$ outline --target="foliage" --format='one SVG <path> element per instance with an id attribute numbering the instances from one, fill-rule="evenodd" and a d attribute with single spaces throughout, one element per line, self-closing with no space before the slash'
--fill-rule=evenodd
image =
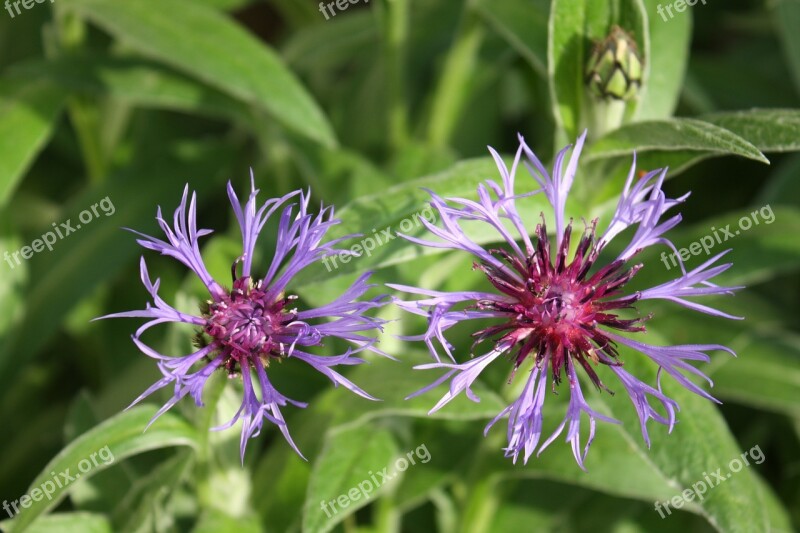
<path id="1" fill-rule="evenodd" d="M 0 525 L 14 532 L 86 531 L 444 532 L 533 531 L 788 531 L 800 526 L 800 299 L 800 155 L 800 1 L 702 2 L 662 18 L 657 0 L 381 0 L 347 3 L 324 16 L 313 2 L 285 0 L 57 0 L 0 17 L 0 253 L 14 252 L 107 197 L 116 208 L 25 261 L 2 261 L 0 333 L 0 412 L 6 428 L 0 465 L 0 500 L 19 500 L 67 469 L 84 474 Z M 635 151 L 640 169 L 670 166 L 668 192 L 694 191 L 682 210 L 685 222 L 670 235 L 679 248 L 768 208 L 775 215 L 723 244 L 735 264 L 724 281 L 748 286 L 719 307 L 747 319 L 734 323 L 651 306 L 659 324 L 648 332 L 650 343 L 728 343 L 739 356 L 715 355 L 708 369 L 722 407 L 665 384 L 683 409 L 673 434 L 654 427 L 650 450 L 640 437 L 636 414 L 625 395 L 593 394 L 595 408 L 624 422 L 600 427 L 584 474 L 566 446 L 555 446 L 523 466 L 502 458 L 502 428 L 483 436 L 482 429 L 520 388 L 497 369 L 479 387 L 480 404 L 461 398 L 429 417 L 436 393 L 403 399 L 432 380 L 430 373 L 410 369 L 428 356 L 393 335 L 419 331 L 424 325 L 387 306 L 379 314 L 392 321 L 381 345 L 399 361 L 378 358 L 344 373 L 382 401 L 368 403 L 287 362 L 274 374 L 281 388 L 310 407 L 286 410 L 289 425 L 308 462 L 295 455 L 273 426 L 251 444 L 244 465 L 238 461 L 238 431 L 207 431 L 234 408 L 241 393 L 235 381 L 216 380 L 205 394 L 205 409 L 182 402 L 143 434 L 155 404 L 123 409 L 158 377 L 158 369 L 131 344 L 132 321 L 89 322 L 98 315 L 141 307 L 147 295 L 138 281 L 138 247 L 123 227 L 154 232 L 156 206 L 176 206 L 185 182 L 198 191 L 202 226 L 216 229 L 203 251 L 212 273 L 226 280 L 239 235 L 223 189 L 228 179 L 242 189 L 252 168 L 261 192 L 272 197 L 310 186 L 315 201 L 336 204 L 342 223 L 333 236 L 393 229 L 426 207 L 427 187 L 441 195 L 475 198 L 478 182 L 498 176 L 485 145 L 512 154 L 519 131 L 545 160 L 591 125 L 569 212 L 576 220 L 609 217 Z M 375 281 L 454 289 L 482 286 L 463 255 L 432 253 L 399 238 L 335 270 L 313 265 L 293 290 L 308 302 L 323 302 L 361 271 L 376 270 Z M 588 95 L 585 70 L 593 46 L 617 25 L 629 32 L 645 62 L 639 95 L 615 107 Z M 766 460 L 748 467 L 662 520 L 653 503 L 665 502 L 758 445 Z M 179 264 L 147 255 L 165 298 L 191 310 L 197 305 L 198 287 Z M 167 327 L 148 338 L 166 353 L 188 353 L 191 331 Z M 430 455 L 381 485 L 371 476 L 423 447 Z M 348 494 L 369 479 L 375 488 L 329 516 L 320 504 Z M 661 258 L 645 256 L 642 282 L 664 279 Z M 115 458 L 83 472 L 79 462 L 106 446 Z M 641 377 L 655 378 L 655 371 L 632 356 L 625 361 Z M 524 218 L 536 220 L 544 199 L 533 197 Z M 460 346 L 469 346 L 469 331 L 457 331 Z M 522 172 L 517 184 L 534 185 Z"/>

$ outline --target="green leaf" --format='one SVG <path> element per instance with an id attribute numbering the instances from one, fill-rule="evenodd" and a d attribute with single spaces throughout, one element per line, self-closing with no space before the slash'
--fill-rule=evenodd
<path id="1" fill-rule="evenodd" d="M 670 436 L 664 431 L 651 431 L 653 442 L 649 455 L 654 465 L 684 490 L 704 479 L 704 472 L 715 472 L 719 467 L 724 475 L 731 470 L 730 463 L 759 443 L 752 442 L 736 443 L 723 418 L 713 403 L 690 392 L 670 379 L 664 378 L 662 382 L 665 393 L 677 401 L 681 407 L 678 423 Z M 726 480 L 709 489 L 705 499 L 699 503 L 700 513 L 721 530 L 753 531 L 758 530 L 790 530 L 785 512 L 772 518 L 765 507 L 775 504 L 780 508 L 780 503 L 770 501 L 775 497 L 760 490 L 758 472 L 762 467 L 751 460 L 751 465 L 736 473 L 730 472 Z M 621 353 L 627 370 L 639 378 L 651 384 L 656 384 L 656 366 L 641 355 L 623 349 Z M 623 428 L 638 435 L 638 417 L 632 407 L 625 410 L 617 399 L 611 409 L 612 414 L 623 422 Z M 661 345 L 668 343 L 651 332 L 645 342 Z M 606 406 L 613 404 L 608 397 L 604 397 Z"/>
<path id="2" fill-rule="evenodd" d="M 620 184 L 624 182 L 632 162 L 632 153 L 636 153 L 637 168 L 645 171 L 669 167 L 668 178 L 672 178 L 705 159 L 727 155 L 738 155 L 769 164 L 768 159 L 752 144 L 734 133 L 709 123 L 689 118 L 678 118 L 668 120 L 640 122 L 626 125 L 600 138 L 587 149 L 582 159 L 583 169 L 589 179 L 576 184 L 580 192 L 596 206 L 619 196 Z M 585 188 L 588 183 L 593 184 L 590 190 Z"/>
<path id="3" fill-rule="evenodd" d="M 138 51 L 171 65 L 233 96 L 267 111 L 286 126 L 327 146 L 334 146 L 336 142 L 334 134 L 322 111 L 291 71 L 285 67 L 278 55 L 224 15 L 209 7 L 185 0 L 140 0 L 136 2 L 119 2 L 112 0 L 74 0 L 68 6 Z"/>
<path id="4" fill-rule="evenodd" d="M 657 14 L 657 8 L 663 3 L 659 0 L 643 0 L 647 13 L 650 43 L 649 54 L 644 60 L 649 66 L 649 77 L 642 91 L 636 115 L 637 120 L 665 119 L 671 117 L 677 105 L 682 87 L 689 56 L 689 48 L 691 40 L 692 20 L 689 11 L 669 20 L 669 25 Z"/>
<path id="5" fill-rule="evenodd" d="M 585 162 L 606 158 L 632 154 L 634 151 L 638 154 L 654 151 L 689 151 L 697 156 L 708 155 L 737 155 L 765 163 L 770 162 L 752 143 L 725 129 L 696 119 L 684 118 L 678 118 L 669 120 L 640 122 L 626 125 L 611 132 L 595 142 L 586 153 Z"/>
<path id="6" fill-rule="evenodd" d="M 250 106 L 155 61 L 133 57 L 97 56 L 61 57 L 46 61 L 34 61 L 16 65 L 8 71 L 10 79 L 23 80 L 48 79 L 55 85 L 95 97 L 105 96 L 138 106 L 181 111 L 237 120 L 244 123 L 250 122 Z"/>
<path id="7" fill-rule="evenodd" d="M 585 88 L 584 79 L 587 54 L 591 46 L 589 38 L 585 33 L 592 29 L 595 39 L 602 39 L 607 28 L 604 19 L 599 23 L 594 20 L 587 20 L 588 3 L 565 0 L 555 0 L 551 3 L 550 18 L 548 28 L 548 73 L 552 105 L 556 122 L 564 131 L 567 138 L 577 138 Z M 598 6 L 606 6 L 602 1 L 594 4 Z"/>
<path id="8" fill-rule="evenodd" d="M 601 41 L 609 35 L 612 25 L 616 24 L 633 36 L 642 54 L 648 56 L 649 38 L 644 7 L 640 0 L 605 0 L 594 2 L 576 2 L 572 0 L 554 0 L 551 5 L 548 35 L 548 73 L 550 81 L 550 93 L 556 122 L 562 129 L 567 139 L 575 139 L 588 122 L 584 108 L 588 93 L 585 81 L 587 63 L 595 42 Z M 632 114 L 639 102 L 634 99 L 627 103 L 625 114 Z M 643 75 L 644 83 L 648 84 L 649 64 L 645 62 Z"/>
<path id="9" fill-rule="evenodd" d="M 502 2 L 491 2 L 487 0 L 478 0 L 475 4 L 475 8 L 490 26 L 527 60 L 533 69 L 543 76 L 547 74 L 547 30 L 550 6 L 547 0 L 509 0 Z"/>
<path id="10" fill-rule="evenodd" d="M 28 533 L 112 533 L 113 530 L 107 518 L 103 515 L 85 512 L 75 512 L 71 513 L 59 513 L 43 517 L 28 529 Z M 7 520 L 0 523 L 4 528 L 8 527 L 13 521 Z"/>
<path id="11" fill-rule="evenodd" d="M 742 111 L 714 113 L 701 116 L 701 120 L 721 127 L 747 140 L 763 152 L 791 152 L 800 150 L 800 109 L 754 109 Z"/>
<path id="12" fill-rule="evenodd" d="M 174 446 L 195 446 L 197 441 L 196 431 L 182 419 L 171 413 L 165 413 L 146 432 L 144 429 L 157 410 L 155 407 L 142 405 L 121 413 L 97 426 L 68 445 L 53 458 L 31 484 L 28 493 L 33 497 L 33 491 L 49 492 L 53 499 L 46 499 L 40 495 L 39 501 L 33 500 L 28 508 L 22 510 L 12 523 L 11 532 L 20 533 L 25 530 L 40 516 L 56 506 L 71 491 L 70 477 L 86 479 L 124 459 L 151 450 Z M 53 481 L 53 471 L 64 484 L 60 487 Z"/>
<path id="13" fill-rule="evenodd" d="M 0 207 L 5 205 L 18 183 L 47 142 L 63 107 L 65 98 L 63 90 L 45 80 L 38 80 L 20 84 L 3 79 L 0 83 L 0 139 L 4 139 L 0 146 Z"/>
<path id="14" fill-rule="evenodd" d="M 615 205 L 631 166 L 634 157 L 630 154 L 623 156 L 587 160 L 584 167 L 587 175 L 593 177 L 580 184 L 576 184 L 576 188 L 586 194 L 585 189 L 581 189 L 594 181 L 595 185 L 588 193 L 593 196 L 593 203 L 597 205 L 611 200 Z M 663 168 L 669 168 L 667 179 L 671 179 L 679 175 L 695 165 L 705 160 L 720 155 L 709 152 L 699 152 L 684 150 L 676 151 L 653 151 L 640 153 L 636 152 L 637 170 L 646 171 Z"/>
<path id="15" fill-rule="evenodd" d="M 394 484 L 401 472 L 395 469 L 395 460 L 398 456 L 399 450 L 392 435 L 387 429 L 365 425 L 333 432 L 326 438 L 325 445 L 314 466 L 309 484 L 303 516 L 303 530 L 324 533 L 384 492 Z"/>

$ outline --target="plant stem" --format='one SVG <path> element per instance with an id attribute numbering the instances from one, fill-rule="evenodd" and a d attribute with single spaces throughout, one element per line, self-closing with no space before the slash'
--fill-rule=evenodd
<path id="1" fill-rule="evenodd" d="M 93 183 L 101 182 L 107 170 L 105 154 L 101 140 L 97 134 L 100 130 L 99 120 L 97 114 L 97 107 L 86 98 L 78 95 L 68 98 L 67 109 L 70 120 L 76 133 L 89 180 Z"/>
<path id="2" fill-rule="evenodd" d="M 497 433 L 483 439 L 475 454 L 474 458 L 465 482 L 468 490 L 463 507 L 463 511 L 458 529 L 459 533 L 482 533 L 490 531 L 491 519 L 494 515 L 499 504 L 500 498 L 498 480 L 493 474 L 493 468 L 486 468 L 485 462 L 487 458 L 494 455 L 500 446 Z"/>
<path id="3" fill-rule="evenodd" d="M 385 495 L 376 501 L 376 517 L 374 523 L 376 532 L 381 533 L 399 533 L 400 529 L 400 520 L 401 516 L 395 506 L 393 498 L 389 495 Z"/>
<path id="4" fill-rule="evenodd" d="M 472 486 L 459 529 L 460 533 L 482 533 L 489 532 L 491 527 L 491 519 L 494 515 L 499 505 L 499 499 L 497 485 L 497 480 L 492 475 L 488 475 L 478 481 L 478 483 Z"/>
<path id="5" fill-rule="evenodd" d="M 100 133 L 101 129 L 98 106 L 95 101 L 85 96 L 73 95 L 67 99 L 67 113 L 75 131 L 88 177 L 91 183 L 96 183 L 104 179 L 107 169 L 107 158 Z M 55 7 L 54 12 L 54 19 L 55 37 L 50 43 L 49 56 L 69 55 L 81 50 L 86 42 L 86 31 L 85 22 L 75 14 L 67 11 L 61 7 Z"/>
<path id="6" fill-rule="evenodd" d="M 470 79 L 473 74 L 478 53 L 485 34 L 485 28 L 471 8 L 472 2 L 468 2 L 454 42 L 445 60 L 444 67 L 435 92 L 431 110 L 432 114 L 428 129 L 428 139 L 435 147 L 445 147 L 449 142 L 467 99 L 469 92 Z"/>
<path id="7" fill-rule="evenodd" d="M 217 406 L 221 398 L 227 383 L 227 377 L 222 373 L 216 371 L 209 380 L 204 397 L 205 407 L 199 411 L 196 423 L 199 435 L 199 439 L 196 461 L 196 468 L 198 488 L 198 499 L 208 505 L 212 505 L 218 497 L 210 482 L 212 467 L 212 452 L 210 440 L 212 422 L 213 422 Z"/>
<path id="8" fill-rule="evenodd" d="M 408 0 L 386 0 L 385 32 L 385 58 L 388 71 L 387 82 L 388 115 L 390 142 L 394 149 L 402 148 L 408 140 L 408 106 L 406 98 L 406 55 L 409 21 L 409 5 Z"/>

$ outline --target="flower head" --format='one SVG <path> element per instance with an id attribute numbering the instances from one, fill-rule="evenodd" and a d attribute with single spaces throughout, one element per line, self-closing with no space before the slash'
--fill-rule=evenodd
<path id="1" fill-rule="evenodd" d="M 573 228 L 565 216 L 566 199 L 574 179 L 586 133 L 581 135 L 568 159 L 569 145 L 556 156 L 551 176 L 522 138 L 510 171 L 496 152 L 490 148 L 502 178 L 502 185 L 490 180 L 478 187 L 478 202 L 462 198 L 444 199 L 431 192 L 433 208 L 439 212 L 442 227 L 421 221 L 438 240 L 432 241 L 406 236 L 408 240 L 426 246 L 465 251 L 475 256 L 474 267 L 484 273 L 493 291 L 441 292 L 394 284 L 390 287 L 423 297 L 412 301 L 395 300 L 403 309 L 428 318 L 427 332 L 404 339 L 425 341 L 436 363 L 418 366 L 422 369 L 446 369 L 444 376 L 412 397 L 450 380 L 449 390 L 431 411 L 438 410 L 462 391 L 477 402 L 470 388 L 483 370 L 504 354 L 512 360 L 511 377 L 521 366 L 531 367 L 520 397 L 500 413 L 486 429 L 508 414 L 508 444 L 505 455 L 516 460 L 522 453 L 525 463 L 536 450 L 540 453 L 567 428 L 567 440 L 581 469 L 594 435 L 596 420 L 618 422 L 593 410 L 585 399 L 577 374 L 581 370 L 598 389 L 606 389 L 595 368 L 606 365 L 619 379 L 639 414 L 643 436 L 649 447 L 647 421 L 651 418 L 672 428 L 679 405 L 657 388 L 641 381 L 625 370 L 617 349 L 620 344 L 639 351 L 688 390 L 710 399 L 714 398 L 686 377 L 690 373 L 709 380 L 689 362 L 709 360 L 708 351 L 730 349 L 717 345 L 652 346 L 628 337 L 645 331 L 644 322 L 652 317 L 623 318 L 623 311 L 631 312 L 640 300 L 665 299 L 706 314 L 736 318 L 685 298 L 728 293 L 739 287 L 720 287 L 708 281 L 732 265 L 717 264 L 723 253 L 687 273 L 682 263 L 679 278 L 654 288 L 625 294 L 624 287 L 643 266 L 630 261 L 644 249 L 658 244 L 676 249 L 663 235 L 680 222 L 680 215 L 666 216 L 666 212 L 687 198 L 668 199 L 661 188 L 667 169 L 648 172 L 635 182 L 635 158 L 617 208 L 604 231 L 598 236 L 596 219 L 589 223 L 572 251 Z M 490 344 L 487 352 L 458 364 L 444 332 L 457 323 L 479 319 L 493 319 L 495 324 L 475 332 L 473 348 Z M 554 390 L 563 381 L 567 381 L 570 395 L 566 416 L 553 434 L 542 442 L 543 408 L 548 378 Z M 550 238 L 544 216 L 530 236 L 517 209 L 518 198 L 543 193 L 554 210 L 555 236 Z M 487 250 L 468 237 L 460 223 L 467 221 L 489 224 L 496 230 L 502 246 Z M 539 187 L 530 194 L 514 195 L 516 170 L 524 154 L 527 168 Z M 614 259 L 600 265 L 600 254 L 612 239 L 632 227 L 632 239 Z M 581 451 L 580 423 L 584 414 L 590 422 L 588 441 Z M 442 362 L 436 341 L 451 360 Z M 650 404 L 653 400 L 663 408 L 663 415 Z"/>
<path id="2" fill-rule="evenodd" d="M 244 251 L 232 264 L 232 288 L 227 290 L 208 273 L 200 253 L 198 240 L 212 231 L 196 227 L 196 194 L 189 201 L 187 185 L 170 227 L 158 209 L 157 220 L 167 239 L 163 240 L 136 232 L 139 245 L 176 259 L 193 271 L 206 287 L 210 296 L 196 315 L 182 313 L 165 302 L 158 294 L 159 280 L 152 282 L 143 256 L 140 263 L 141 280 L 154 301 L 144 309 L 112 314 L 101 318 L 130 317 L 150 319 L 131 337 L 141 351 L 156 360 L 163 377 L 143 393 L 132 405 L 167 385 L 174 385 L 173 397 L 156 413 L 151 423 L 187 395 L 191 395 L 197 405 L 202 407 L 202 391 L 209 377 L 217 370 L 226 372 L 230 378 L 241 378 L 243 386 L 243 404 L 229 422 L 214 429 L 225 429 L 243 419 L 240 450 L 243 458 L 248 439 L 258 435 L 265 421 L 275 424 L 292 447 L 300 454 L 289 433 L 281 408 L 290 403 L 298 407 L 307 405 L 290 399 L 275 390 L 268 377 L 269 364 L 288 358 L 299 359 L 329 378 L 336 386 L 340 385 L 367 399 L 376 400 L 333 368 L 365 362 L 355 354 L 366 350 L 385 355 L 375 347 L 376 339 L 367 332 L 381 329 L 384 321 L 366 316 L 364 312 L 382 305 L 383 297 L 362 301 L 357 300 L 373 286 L 366 282 L 371 273 L 362 274 L 339 298 L 318 308 L 299 309 L 298 297 L 287 292 L 294 276 L 311 264 L 329 255 L 349 252 L 334 248 L 343 238 L 321 243 L 329 228 L 338 223 L 331 207 L 325 207 L 315 216 L 308 212 L 309 194 L 296 191 L 258 206 L 256 200 L 258 192 L 251 177 L 251 192 L 246 203 L 242 206 L 229 182 L 228 194 L 241 231 Z M 198 351 L 177 358 L 160 354 L 141 340 L 142 334 L 152 326 L 168 322 L 181 322 L 196 326 Z M 279 212 L 276 248 L 269 267 L 259 276 L 252 270 L 256 242 L 268 219 Z M 337 356 L 314 355 L 310 350 L 321 345 L 326 337 L 342 339 L 353 346 Z"/>

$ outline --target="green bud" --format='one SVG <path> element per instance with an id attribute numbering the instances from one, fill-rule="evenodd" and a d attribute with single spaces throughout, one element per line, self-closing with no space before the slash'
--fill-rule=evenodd
<path id="1" fill-rule="evenodd" d="M 609 36 L 597 44 L 587 64 L 586 79 L 590 92 L 596 97 L 604 99 L 613 99 L 626 101 L 636 96 L 641 85 L 642 79 L 642 60 L 639 55 L 636 43 L 630 35 L 618 26 L 614 26 Z"/>

